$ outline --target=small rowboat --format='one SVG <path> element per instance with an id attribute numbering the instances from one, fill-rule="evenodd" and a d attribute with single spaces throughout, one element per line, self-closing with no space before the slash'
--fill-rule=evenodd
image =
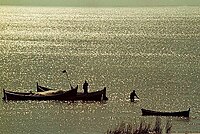
<path id="1" fill-rule="evenodd" d="M 3 94 L 4 94 L 3 100 L 7 101 L 8 100 L 18 101 L 33 100 L 39 100 L 37 101 L 46 100 L 51 100 L 68 101 L 73 100 L 77 94 L 77 89 L 72 89 L 74 90 L 64 91 L 59 90 L 55 91 L 38 92 L 35 93 L 29 92 L 30 93 L 16 92 L 5 90 L 3 90 Z"/>
<path id="2" fill-rule="evenodd" d="M 40 86 L 37 82 L 37 92 L 42 92 L 51 90 L 55 90 L 53 89 L 42 86 Z M 78 89 L 78 84 L 75 88 L 71 86 L 71 90 L 74 89 Z"/>
<path id="3" fill-rule="evenodd" d="M 77 92 L 77 94 L 75 98 L 74 97 L 74 101 L 81 101 L 79 100 L 86 101 L 101 101 L 105 100 L 105 101 L 109 99 L 106 97 L 106 87 L 104 87 L 104 89 L 99 91 L 86 93 L 85 95 L 85 93 Z M 37 82 L 37 91 L 40 92 L 44 92 L 52 90 L 52 89 L 42 86 L 40 86 Z M 78 85 L 74 88 L 77 89 L 78 89 Z M 72 87 L 71 85 L 71 89 L 75 89 Z"/>
<path id="4" fill-rule="evenodd" d="M 143 109 L 141 109 L 143 117 L 144 116 L 172 116 L 185 117 L 189 117 L 190 107 L 189 110 L 185 111 L 171 112 L 162 112 L 149 110 Z"/>
<path id="5" fill-rule="evenodd" d="M 104 89 L 99 91 L 94 92 L 84 93 L 78 92 L 76 98 L 77 101 L 81 100 L 84 101 L 107 101 L 108 99 L 106 96 L 106 89 L 104 86 Z"/>
<path id="6" fill-rule="evenodd" d="M 38 85 L 38 82 L 37 85 L 37 92 L 42 92 L 52 90 L 54 89 L 52 89 Z"/>

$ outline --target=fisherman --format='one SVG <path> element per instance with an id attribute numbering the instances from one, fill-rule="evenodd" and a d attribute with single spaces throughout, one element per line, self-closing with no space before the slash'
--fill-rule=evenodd
<path id="1" fill-rule="evenodd" d="M 85 79 L 85 83 L 83 85 L 84 94 L 87 94 L 88 92 L 88 84 L 86 80 Z"/>
<path id="2" fill-rule="evenodd" d="M 136 94 L 134 89 L 130 95 L 131 102 L 134 102 L 134 97 L 137 97 L 139 100 L 139 98 Z"/>

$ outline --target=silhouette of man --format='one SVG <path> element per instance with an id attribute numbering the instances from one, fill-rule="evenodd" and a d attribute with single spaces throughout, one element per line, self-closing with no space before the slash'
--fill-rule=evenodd
<path id="1" fill-rule="evenodd" d="M 86 80 L 85 79 L 85 83 L 83 85 L 84 94 L 87 94 L 88 92 L 88 84 Z"/>
<path id="2" fill-rule="evenodd" d="M 134 102 L 134 97 L 137 97 L 139 100 L 139 98 L 136 94 L 134 89 L 130 95 L 131 102 Z"/>

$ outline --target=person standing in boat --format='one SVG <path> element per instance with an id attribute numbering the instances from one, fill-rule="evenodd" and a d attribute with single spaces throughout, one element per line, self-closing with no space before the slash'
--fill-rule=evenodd
<path id="1" fill-rule="evenodd" d="M 84 94 L 87 94 L 88 92 L 88 84 L 86 80 L 85 79 L 85 83 L 83 85 Z"/>
<path id="2" fill-rule="evenodd" d="M 130 95 L 130 98 L 131 102 L 134 102 L 134 99 L 135 97 L 139 99 L 139 98 L 136 94 L 134 89 Z"/>

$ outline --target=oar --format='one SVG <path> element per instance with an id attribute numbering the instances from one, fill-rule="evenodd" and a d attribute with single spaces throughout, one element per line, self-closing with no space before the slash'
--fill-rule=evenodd
<path id="1" fill-rule="evenodd" d="M 66 73 L 67 78 L 69 82 L 71 89 L 72 87 L 71 82 L 70 82 L 67 71 L 65 70 L 61 71 L 64 73 Z"/>

